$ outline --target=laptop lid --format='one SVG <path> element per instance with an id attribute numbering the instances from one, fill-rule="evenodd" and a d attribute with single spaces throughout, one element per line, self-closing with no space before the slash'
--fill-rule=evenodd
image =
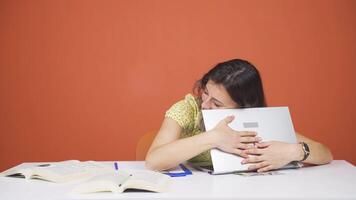
<path id="1" fill-rule="evenodd" d="M 281 141 L 289 143 L 297 143 L 296 137 L 288 107 L 263 107 L 261 108 L 228 109 L 202 110 L 203 120 L 205 125 L 206 131 L 213 129 L 221 120 L 228 116 L 233 115 L 236 117 L 229 125 L 232 129 L 240 131 L 253 131 L 257 132 L 258 136 L 262 138 L 263 141 Z M 222 174 L 236 172 L 248 171 L 249 164 L 242 165 L 241 162 L 243 158 L 237 155 L 224 152 L 218 149 L 211 149 L 211 154 L 213 169 L 212 174 Z M 301 167 L 293 164 L 285 166 L 285 168 L 294 168 Z"/>

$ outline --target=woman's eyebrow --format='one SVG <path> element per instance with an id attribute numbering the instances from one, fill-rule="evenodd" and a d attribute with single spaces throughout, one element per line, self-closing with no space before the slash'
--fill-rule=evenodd
<path id="1" fill-rule="evenodd" d="M 220 101 L 213 97 L 212 98 L 213 100 L 217 102 L 223 106 L 224 104 Z"/>
<path id="2" fill-rule="evenodd" d="M 222 105 L 220 106 L 224 106 L 224 104 L 220 101 L 214 97 L 211 97 L 213 100 L 220 104 Z M 209 93 L 208 89 L 206 86 L 204 89 L 204 93 L 205 91 L 208 95 Z"/>

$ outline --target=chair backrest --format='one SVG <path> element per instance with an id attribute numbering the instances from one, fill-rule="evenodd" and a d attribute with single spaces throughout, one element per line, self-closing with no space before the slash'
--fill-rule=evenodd
<path id="1" fill-rule="evenodd" d="M 155 131 L 150 131 L 144 134 L 139 140 L 136 146 L 136 160 L 141 160 L 139 161 L 145 160 L 146 155 L 156 135 L 157 131 L 158 130 L 153 130 Z"/>

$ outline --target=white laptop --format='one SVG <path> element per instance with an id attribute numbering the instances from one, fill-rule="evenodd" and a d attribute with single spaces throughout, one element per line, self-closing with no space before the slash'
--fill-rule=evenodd
<path id="1" fill-rule="evenodd" d="M 288 107 L 264 107 L 260 108 L 229 109 L 202 110 L 203 118 L 206 130 L 207 131 L 213 129 L 222 119 L 233 114 L 235 117 L 234 121 L 229 124 L 232 129 L 240 131 L 253 131 L 257 132 L 258 136 L 262 138 L 262 141 L 281 141 L 289 143 L 297 143 L 296 137 Z M 218 149 L 212 149 L 211 152 L 212 163 L 213 165 L 211 169 L 203 168 L 212 174 L 220 174 L 240 172 L 246 172 L 251 164 L 242 165 L 241 162 L 243 158 L 237 155 L 224 152 Z M 301 163 L 294 162 L 282 168 L 297 168 L 301 167 Z"/>

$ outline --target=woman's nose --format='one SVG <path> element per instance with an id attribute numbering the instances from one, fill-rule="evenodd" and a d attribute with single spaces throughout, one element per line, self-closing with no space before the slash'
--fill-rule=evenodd
<path id="1" fill-rule="evenodd" d="M 202 109 L 211 109 L 212 108 L 211 105 L 210 101 L 208 100 L 204 101 L 203 101 L 201 105 Z"/>

